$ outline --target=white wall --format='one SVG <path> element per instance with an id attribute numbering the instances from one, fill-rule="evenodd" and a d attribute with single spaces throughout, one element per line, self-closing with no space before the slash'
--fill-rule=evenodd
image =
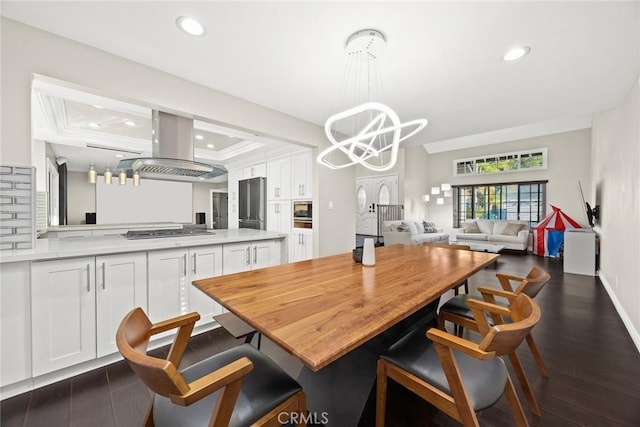
<path id="1" fill-rule="evenodd" d="M 429 161 L 427 153 L 422 146 L 405 148 L 405 169 L 404 194 L 405 218 L 410 219 L 427 219 L 427 213 L 426 206 L 422 199 L 423 195 L 427 194 L 428 184 L 428 170 Z"/>
<path id="2" fill-rule="evenodd" d="M 85 212 L 96 212 L 96 185 L 88 183 L 87 173 L 69 171 L 67 175 L 67 184 L 68 182 L 67 193 L 68 200 L 67 209 L 67 223 L 71 225 L 85 224 Z"/>
<path id="3" fill-rule="evenodd" d="M 227 190 L 227 184 L 211 184 L 196 182 L 193 185 L 193 209 L 192 222 L 195 222 L 195 213 L 200 212 L 205 212 L 206 216 L 206 224 L 211 224 L 211 213 L 212 209 L 211 204 L 211 190 Z"/>
<path id="4" fill-rule="evenodd" d="M 547 189 L 547 213 L 551 212 L 549 204 L 555 205 L 581 224 L 587 225 L 586 215 L 581 205 L 578 188 L 578 179 L 582 182 L 583 187 L 590 187 L 591 129 L 568 132 L 480 147 L 428 155 L 426 164 L 427 188 L 447 182 L 453 185 L 476 184 L 544 180 L 548 180 Z M 457 159 L 538 148 L 547 148 L 548 166 L 547 170 L 493 174 L 479 176 L 453 177 L 453 161 Z M 438 206 L 433 195 L 428 205 L 429 216 L 439 227 L 448 228 L 453 227 L 453 198 L 445 198 L 445 204 Z M 407 176 L 414 173 L 423 173 L 421 163 L 416 162 L 407 165 Z"/>
<path id="5" fill-rule="evenodd" d="M 200 117 L 212 119 L 278 139 L 314 147 L 328 146 L 322 127 L 148 67 L 82 44 L 25 25 L 2 17 L 0 26 L 1 36 L 1 96 L 2 126 L 0 133 L 0 157 L 5 164 L 31 165 L 31 113 L 30 98 L 32 73 L 36 73 L 95 89 L 97 93 L 117 98 L 143 102 L 149 105 L 192 114 Z M 334 173 L 324 170 L 315 174 L 317 179 L 322 178 L 322 190 L 316 192 L 321 209 L 314 212 L 323 229 L 313 243 L 318 245 L 317 253 L 324 254 L 349 251 L 353 246 L 353 239 L 344 237 L 355 235 L 355 201 L 345 202 L 353 198 L 355 175 L 352 171 Z M 329 199 L 340 200 L 339 208 L 330 213 L 326 206 Z M 325 192 L 324 185 L 331 185 Z"/>
<path id="6" fill-rule="evenodd" d="M 600 276 L 638 348 L 640 349 L 640 287 L 638 283 L 640 272 L 640 213 L 640 95 L 639 81 L 635 82 L 623 104 L 619 108 L 593 115 L 592 169 L 593 183 L 589 188 L 590 200 L 596 200 L 595 192 L 598 188 L 598 197 L 602 214 L 596 230 L 601 238 Z"/>

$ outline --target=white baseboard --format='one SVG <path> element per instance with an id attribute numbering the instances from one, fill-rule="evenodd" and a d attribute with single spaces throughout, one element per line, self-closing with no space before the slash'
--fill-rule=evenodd
<path id="1" fill-rule="evenodd" d="M 633 324 L 630 318 L 626 312 L 624 308 L 618 299 L 610 284 L 604 275 L 600 270 L 598 275 L 614 306 L 630 335 L 638 351 L 640 352 L 640 334 Z"/>

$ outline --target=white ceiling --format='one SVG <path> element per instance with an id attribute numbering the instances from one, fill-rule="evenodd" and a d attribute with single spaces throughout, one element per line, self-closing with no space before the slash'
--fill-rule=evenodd
<path id="1" fill-rule="evenodd" d="M 423 117 L 429 120 L 427 128 L 406 143 L 410 145 L 424 144 L 429 151 L 445 150 L 591 126 L 590 113 L 614 107 L 623 100 L 639 72 L 639 3 L 634 1 L 619 2 L 388 2 L 253 2 L 237 1 L 215 2 L 2 2 L 2 15 L 78 41 L 320 125 L 340 107 L 341 83 L 347 58 L 343 49 L 347 38 L 354 32 L 367 27 L 381 30 L 387 37 L 386 52 L 379 60 L 384 91 L 380 100 L 393 108 L 404 121 Z M 183 14 L 198 18 L 207 29 L 205 37 L 191 37 L 177 30 L 175 19 Z M 502 54 L 515 44 L 531 46 L 531 55 L 510 64 L 501 60 Z"/>

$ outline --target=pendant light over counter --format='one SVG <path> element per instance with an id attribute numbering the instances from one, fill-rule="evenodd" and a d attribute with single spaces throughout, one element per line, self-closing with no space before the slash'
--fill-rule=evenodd
<path id="1" fill-rule="evenodd" d="M 97 180 L 98 173 L 96 169 L 94 164 L 92 163 L 89 168 L 87 178 L 89 184 L 96 184 Z M 113 173 L 108 165 L 104 172 L 104 181 L 106 185 L 112 184 Z M 119 185 L 125 186 L 127 182 L 127 174 L 125 170 L 118 170 L 118 179 Z M 137 187 L 140 186 L 140 176 L 138 171 L 133 171 L 132 181 L 133 185 Z"/>

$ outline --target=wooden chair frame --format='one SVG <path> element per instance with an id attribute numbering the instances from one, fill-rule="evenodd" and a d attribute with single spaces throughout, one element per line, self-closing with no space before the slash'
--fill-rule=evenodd
<path id="1" fill-rule="evenodd" d="M 511 304 L 520 292 L 532 298 L 536 296 L 551 276 L 541 268 L 534 266 L 526 277 L 513 276 L 500 273 L 495 274 L 504 290 L 482 287 L 477 288 L 485 302 L 496 304 L 496 297 L 504 298 Z M 541 412 L 521 362 L 514 349 L 508 356 L 531 409 L 535 415 L 541 416 Z M 446 311 L 441 311 L 438 317 L 438 329 L 445 330 L 445 321 L 451 321 L 457 328 L 457 335 L 461 337 L 464 328 L 479 331 L 479 326 L 476 320 L 457 315 Z M 537 364 L 542 375 L 548 378 L 548 372 L 530 332 L 525 339 Z M 497 325 L 505 323 L 503 317 L 495 313 L 490 313 L 492 320 Z M 519 283 L 514 292 L 511 286 L 511 280 Z"/>
<path id="2" fill-rule="evenodd" d="M 387 379 L 391 378 L 466 426 L 479 426 L 477 416 L 472 406 L 452 350 L 456 350 L 480 360 L 488 360 L 514 351 L 540 318 L 540 309 L 527 295 L 522 295 L 508 308 L 478 300 L 469 302 L 484 340 L 477 344 L 438 329 L 430 328 L 425 335 L 433 342 L 451 391 L 450 395 L 390 362 L 384 359 L 378 360 L 376 411 L 376 427 L 384 427 L 386 404 Z M 504 393 L 513 412 L 517 426 L 528 426 L 528 422 L 518 398 L 511 380 L 507 372 L 507 381 L 505 385 Z M 500 316 L 513 316 L 514 323 L 490 326 L 486 317 L 486 312 Z"/>
<path id="3" fill-rule="evenodd" d="M 209 427 L 227 427 L 240 391 L 243 377 L 253 370 L 253 363 L 246 357 L 239 358 L 223 367 L 191 382 L 187 383 L 178 370 L 195 324 L 200 318 L 199 313 L 190 313 L 164 321 L 152 324 L 141 308 L 135 308 L 125 316 L 118 329 L 116 336 L 116 342 L 119 350 L 135 372 L 152 391 L 168 398 L 175 404 L 182 406 L 188 406 L 217 391 L 222 390 L 212 410 Z M 306 414 L 306 397 L 303 391 L 299 391 L 260 419 L 252 426 L 269 426 L 280 425 L 280 421 L 285 421 L 280 414 Z M 173 341 L 166 360 L 146 355 L 150 336 L 177 328 L 178 331 Z M 145 420 L 145 427 L 153 427 L 153 399 Z M 306 426 L 305 416 L 299 416 L 299 426 Z"/>
<path id="4" fill-rule="evenodd" d="M 517 295 L 523 293 L 534 299 L 551 277 L 548 272 L 535 265 L 525 277 L 497 273 L 496 276 L 505 293 L 493 293 L 493 295 L 504 298 L 510 301 L 509 296 Z M 441 310 L 438 317 L 438 328 L 444 330 L 446 320 L 452 323 L 456 326 L 457 336 L 462 336 L 464 327 L 475 331 L 479 330 L 474 320 Z M 533 337 L 529 334 L 526 338 L 526 341 L 537 365 L 543 377 L 549 377 L 548 372 Z M 482 297 L 486 301 L 495 303 L 495 299 L 487 294 L 494 292 L 496 290 L 490 288 L 482 287 L 477 290 L 482 294 L 481 288 L 487 295 Z M 511 287 L 511 282 L 518 282 L 515 290 Z M 500 320 L 493 316 L 494 321 Z"/>

